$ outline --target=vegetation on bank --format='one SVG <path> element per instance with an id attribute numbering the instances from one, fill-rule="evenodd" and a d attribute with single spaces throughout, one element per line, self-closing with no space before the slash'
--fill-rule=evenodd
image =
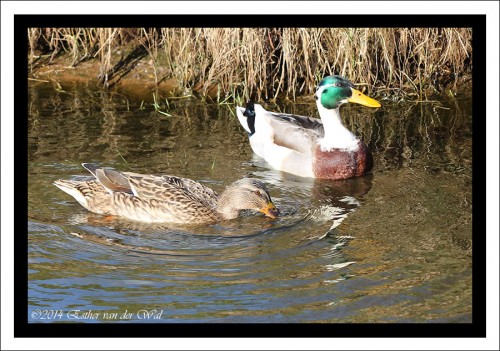
<path id="1" fill-rule="evenodd" d="M 77 69 L 87 62 L 96 61 L 94 78 L 105 87 L 119 85 L 128 77 L 135 77 L 158 86 L 169 84 L 174 95 L 197 93 L 204 97 L 209 96 L 218 100 L 254 98 L 268 100 L 284 97 L 292 98 L 313 93 L 319 80 L 326 75 L 339 74 L 346 77 L 365 91 L 373 95 L 424 100 L 436 93 L 454 93 L 470 89 L 472 62 L 472 29 L 466 28 L 160 28 L 29 28 L 28 34 L 30 76 L 36 80 L 41 69 L 63 59 L 66 66 Z M 146 66 L 151 74 L 140 76 L 145 68 L 138 69 L 139 65 Z"/>

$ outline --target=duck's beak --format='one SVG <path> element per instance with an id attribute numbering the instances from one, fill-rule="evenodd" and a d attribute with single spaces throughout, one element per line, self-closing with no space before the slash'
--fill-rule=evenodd
<path id="1" fill-rule="evenodd" d="M 264 213 L 267 216 L 273 219 L 278 217 L 277 216 L 279 215 L 279 211 L 276 207 L 272 201 L 270 201 L 267 205 L 267 206 L 261 209 L 260 212 Z"/>
<path id="2" fill-rule="evenodd" d="M 349 102 L 356 103 L 366 106 L 370 107 L 374 107 L 376 108 L 381 106 L 379 102 L 365 95 L 359 91 L 353 88 L 351 88 L 352 93 L 351 97 L 347 99 Z"/>

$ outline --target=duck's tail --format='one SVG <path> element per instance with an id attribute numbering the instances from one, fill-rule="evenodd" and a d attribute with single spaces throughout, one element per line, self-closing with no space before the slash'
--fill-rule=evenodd
<path id="1" fill-rule="evenodd" d="M 254 102 L 251 100 L 249 100 L 246 105 L 246 108 L 241 107 L 237 106 L 236 109 L 238 119 L 240 123 L 251 137 L 255 132 L 255 111 Z"/>
<path id="2" fill-rule="evenodd" d="M 83 206 L 88 209 L 88 204 L 86 195 L 86 191 L 88 188 L 85 183 L 86 182 L 80 181 L 76 181 L 59 179 L 52 183 L 61 190 L 73 197 L 76 200 Z"/>

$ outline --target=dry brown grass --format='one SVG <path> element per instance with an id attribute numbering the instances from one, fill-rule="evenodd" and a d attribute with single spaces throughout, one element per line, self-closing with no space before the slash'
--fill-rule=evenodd
<path id="1" fill-rule="evenodd" d="M 425 100 L 429 95 L 449 90 L 454 93 L 460 88 L 459 83 L 469 80 L 472 63 L 472 30 L 468 28 L 285 28 L 278 29 L 264 28 L 169 28 L 155 29 L 133 28 L 30 28 L 28 32 L 30 69 L 36 71 L 36 62 L 42 55 L 49 56 L 49 62 L 56 56 L 64 53 L 68 56 L 70 66 L 74 67 L 84 60 L 100 59 L 99 77 L 102 84 L 109 86 L 128 73 L 138 60 L 146 56 L 154 68 L 154 81 L 157 85 L 163 80 L 173 78 L 178 82 L 183 91 L 195 91 L 204 96 L 214 96 L 220 101 L 230 98 L 243 99 L 250 96 L 270 100 L 280 97 L 294 98 L 300 95 L 312 93 L 319 80 L 326 75 L 341 74 L 372 94 Z"/>

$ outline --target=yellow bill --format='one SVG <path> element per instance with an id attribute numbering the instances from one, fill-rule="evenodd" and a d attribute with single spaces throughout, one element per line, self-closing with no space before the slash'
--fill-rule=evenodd
<path id="1" fill-rule="evenodd" d="M 355 89 L 351 88 L 352 92 L 352 96 L 346 100 L 350 101 L 348 102 L 357 103 L 366 106 L 370 107 L 374 107 L 376 108 L 381 106 L 379 102 L 365 95 L 359 91 Z"/>
<path id="2" fill-rule="evenodd" d="M 266 207 L 263 208 L 259 211 L 265 214 L 267 216 L 273 219 L 278 217 L 277 216 L 279 215 L 279 211 L 276 207 L 273 202 L 269 202 Z"/>

